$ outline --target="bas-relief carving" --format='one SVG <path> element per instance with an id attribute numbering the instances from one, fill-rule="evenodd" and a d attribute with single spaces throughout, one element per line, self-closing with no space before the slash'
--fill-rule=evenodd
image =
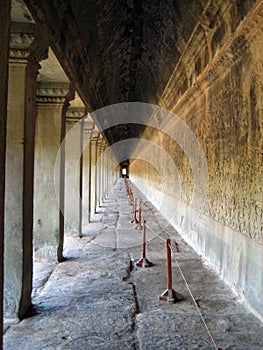
<path id="1" fill-rule="evenodd" d="M 238 37 L 235 43 L 240 51 L 235 54 L 235 62 L 231 61 L 232 67 L 225 71 L 221 70 L 217 80 L 209 87 L 204 88 L 195 101 L 186 105 L 182 116 L 201 143 L 206 156 L 209 170 L 209 188 L 207 200 L 203 212 L 211 218 L 251 238 L 262 241 L 263 236 L 262 213 L 262 137 L 263 133 L 262 120 L 262 110 L 263 72 L 262 60 L 258 52 L 263 52 L 262 41 L 262 30 L 260 36 L 253 35 L 253 41 L 248 48 L 247 42 L 241 49 Z M 186 203 L 189 201 L 192 176 L 190 167 L 186 165 L 185 161 L 177 149 L 167 142 L 165 146 L 167 151 L 173 154 L 183 181 L 182 198 Z"/>
<path id="2" fill-rule="evenodd" d="M 261 23 L 253 21 L 245 27 L 249 29 L 249 40 L 245 36 L 247 31 L 243 29 L 230 44 L 231 46 L 217 63 L 204 77 L 202 84 L 198 84 L 199 94 L 195 99 L 178 108 L 184 111 L 181 115 L 198 138 L 206 155 L 209 172 L 209 189 L 206 204 L 203 211 L 206 215 L 218 222 L 249 237 L 261 241 L 263 236 L 262 217 L 262 137 L 263 133 L 262 120 L 262 111 L 263 71 L 261 54 L 263 50 L 262 41 L 262 28 L 258 35 L 253 32 L 253 26 Z M 172 155 L 182 180 L 182 199 L 186 204 L 191 200 L 192 182 L 193 178 L 188 161 L 181 153 L 180 147 L 176 145 L 164 135 L 162 142 L 162 146 L 165 151 Z M 170 169 L 166 169 L 166 174 L 168 181 L 173 181 L 169 173 Z M 171 190 L 176 193 L 176 185 L 171 183 Z M 171 91 L 167 91 L 167 95 L 172 96 Z"/>
<path id="3" fill-rule="evenodd" d="M 184 202 L 189 203 L 191 199 L 192 187 L 193 187 L 192 180 L 191 168 L 190 168 L 188 160 L 181 148 L 172 138 L 165 134 L 164 133 L 161 146 L 164 152 L 166 152 L 172 159 L 174 163 L 173 166 L 170 163 L 171 168 L 168 167 L 167 164 L 163 164 L 162 167 L 164 169 L 166 181 L 166 185 L 169 190 L 170 194 L 173 196 L 179 197 L 179 190 L 181 184 L 181 188 L 180 199 Z M 174 172 L 174 168 L 175 166 L 179 174 L 179 182 L 182 178 L 183 180 L 180 185 L 176 182 L 176 178 Z"/>
<path id="4" fill-rule="evenodd" d="M 242 66 L 242 61 L 239 68 L 237 64 L 226 77 L 212 87 L 210 103 L 211 127 L 200 137 L 206 136 L 204 141 L 212 146 L 206 154 L 209 168 L 209 193 L 204 213 L 215 220 L 247 236 L 258 240 L 262 240 L 262 157 L 256 155 L 253 149 L 260 147 L 259 142 L 262 138 L 262 123 L 260 119 L 262 115 L 259 109 L 261 96 L 259 92 L 263 80 L 261 75 L 250 74 L 248 86 L 244 85 L 238 73 Z M 251 95 L 251 89 L 253 85 L 257 92 Z M 198 138 L 201 129 L 194 128 Z M 243 98 L 244 91 L 247 91 L 247 97 Z M 253 99 L 253 109 L 250 108 Z"/>

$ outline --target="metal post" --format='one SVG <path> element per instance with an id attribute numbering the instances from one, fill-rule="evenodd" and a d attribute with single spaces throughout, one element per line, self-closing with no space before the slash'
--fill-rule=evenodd
<path id="1" fill-rule="evenodd" d="M 174 303 L 183 300 L 184 298 L 182 295 L 173 290 L 172 285 L 172 276 L 171 257 L 171 243 L 170 239 L 168 239 L 166 240 L 167 260 L 167 290 L 166 290 L 159 296 L 159 300 L 166 301 L 169 303 Z"/>
<path id="2" fill-rule="evenodd" d="M 146 257 L 146 224 L 145 226 L 146 221 L 143 220 L 143 224 L 142 239 L 142 257 L 136 264 L 136 266 L 140 267 L 144 267 L 145 268 L 153 266 L 153 262 L 152 264 Z"/>
<path id="3" fill-rule="evenodd" d="M 170 243 L 171 245 L 170 239 L 167 239 L 166 242 L 167 258 L 167 272 L 168 290 L 171 290 L 172 288 L 172 277 L 171 260 L 171 248 Z"/>
<path id="4" fill-rule="evenodd" d="M 129 197 L 131 205 L 133 205 L 133 202 L 134 198 L 133 193 L 130 187 L 129 196 L 131 197 Z"/>
<path id="5" fill-rule="evenodd" d="M 137 216 L 136 218 L 137 208 L 137 200 L 136 198 L 134 199 L 133 197 L 133 220 L 132 218 L 131 223 L 138 223 Z"/>
<path id="6" fill-rule="evenodd" d="M 141 221 L 142 223 L 141 214 L 142 213 L 141 206 L 141 200 L 139 203 L 138 213 L 138 217 L 137 222 L 138 222 L 136 226 L 133 228 L 140 230 L 142 229 L 142 226 Z"/>
<path id="7" fill-rule="evenodd" d="M 145 259 L 146 257 L 146 233 L 145 224 L 143 225 L 142 240 L 142 258 Z"/>
<path id="8" fill-rule="evenodd" d="M 129 194 L 130 190 L 128 181 L 126 177 L 127 176 L 124 177 L 125 183 L 127 194 Z"/>
<path id="9" fill-rule="evenodd" d="M 82 238 L 83 236 L 82 231 L 82 227 L 83 207 L 83 201 L 82 203 L 83 197 L 83 136 L 84 120 L 82 120 L 80 124 L 80 154 L 79 173 L 80 180 L 79 183 L 79 195 L 80 193 L 79 200 L 79 223 L 78 227 L 79 237 Z"/>

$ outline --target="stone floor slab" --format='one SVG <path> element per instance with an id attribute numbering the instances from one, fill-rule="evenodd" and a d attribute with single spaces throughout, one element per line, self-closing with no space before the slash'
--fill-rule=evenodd
<path id="1" fill-rule="evenodd" d="M 199 314 L 201 312 L 218 347 L 225 350 L 235 349 L 242 350 L 258 350 L 263 348 L 263 324 L 247 310 L 245 306 L 220 278 L 165 220 L 133 185 L 133 190 L 136 196 L 142 199 L 143 214 L 146 219 L 147 247 L 147 258 L 155 265 L 150 268 L 142 268 L 135 266 L 142 253 L 141 241 L 142 231 L 134 229 L 132 222 L 132 208 L 128 201 L 124 181 L 120 179 L 92 219 L 92 223 L 83 222 L 83 238 L 66 236 L 64 253 L 66 260 L 59 264 L 51 264 L 47 261 L 36 262 L 34 268 L 34 287 L 33 300 L 38 314 L 22 321 L 6 320 L 6 330 L 4 338 L 4 349 L 9 350 L 19 349 L 28 350 L 70 349 L 105 350 L 133 349 L 138 350 L 178 350 L 215 349 Z M 183 295 L 185 299 L 179 303 L 171 304 L 159 300 L 159 296 L 167 287 L 165 242 L 167 238 L 171 238 L 171 245 L 174 253 L 172 261 L 173 281 L 174 289 Z M 175 257 L 187 281 L 199 308 L 194 303 L 176 262 Z"/>

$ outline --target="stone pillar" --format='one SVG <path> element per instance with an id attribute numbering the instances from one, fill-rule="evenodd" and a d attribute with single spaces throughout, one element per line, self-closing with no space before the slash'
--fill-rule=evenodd
<path id="1" fill-rule="evenodd" d="M 100 153 L 97 161 L 99 165 L 99 173 L 100 173 L 98 186 L 99 190 L 99 199 L 98 201 L 99 207 L 103 206 L 104 190 L 103 184 L 104 182 L 104 159 L 103 155 L 105 147 L 105 145 L 104 147 L 105 142 L 103 138 L 100 147 Z"/>
<path id="2" fill-rule="evenodd" d="M 105 190 L 104 189 L 105 193 L 104 195 L 106 199 L 109 189 L 109 177 L 110 173 L 109 168 L 109 155 L 106 149 L 106 152 L 107 156 L 105 158 L 105 171 L 106 169 L 105 176 L 104 184 Z M 107 145 L 106 143 L 106 147 L 107 149 Z"/>
<path id="3" fill-rule="evenodd" d="M 105 153 L 107 146 L 107 142 L 104 140 L 103 140 L 101 156 L 102 158 L 102 174 L 101 189 L 102 187 L 101 196 L 101 201 L 103 202 L 105 199 L 107 190 L 106 192 L 107 171 L 107 165 L 106 161 L 107 161 Z"/>
<path id="4" fill-rule="evenodd" d="M 32 25 L 22 24 L 15 24 L 11 33 L 9 67 L 8 100 L 7 134 L 6 155 L 6 185 L 5 208 L 5 312 L 7 316 L 17 316 L 21 319 L 31 309 L 32 273 L 32 242 L 33 220 L 33 184 L 34 162 L 34 140 L 36 111 L 35 106 L 36 79 L 40 66 L 38 62 L 46 56 L 46 51 L 42 51 L 36 44 Z"/>
<path id="5" fill-rule="evenodd" d="M 0 28 L 0 38 L 1 36 L 0 45 L 0 316 L 0 335 L 0 349 L 2 349 L 3 320 L 2 316 L 3 314 L 3 258 L 4 236 L 4 195 L 5 173 L 5 161 L 6 139 L 6 132 L 7 110 L 7 90 L 8 86 L 7 82 L 8 78 L 8 62 L 9 40 L 10 18 L 10 12 L 11 2 L 8 0 L 0 0 L 1 15 Z"/>
<path id="6" fill-rule="evenodd" d="M 81 198 L 82 194 L 82 161 L 83 125 L 81 120 L 84 116 L 85 110 L 82 106 L 79 108 L 70 108 L 67 113 L 67 131 L 65 147 L 66 147 L 66 160 L 65 164 L 66 168 L 65 175 L 65 226 L 67 234 L 73 234 L 82 237 L 82 202 Z"/>
<path id="7" fill-rule="evenodd" d="M 84 135 L 83 136 L 84 126 L 84 120 L 82 119 L 80 127 L 81 128 L 80 133 L 80 147 L 79 174 L 79 229 L 78 227 L 79 236 L 81 237 L 83 236 L 82 231 L 83 210 L 83 145 L 84 139 L 83 141 Z"/>
<path id="8" fill-rule="evenodd" d="M 91 152 L 90 163 L 91 175 L 90 180 L 91 178 L 90 185 L 90 216 L 92 217 L 96 212 L 96 195 L 97 197 L 96 190 L 96 186 L 97 178 L 96 180 L 97 175 L 96 166 L 97 150 L 97 146 L 98 136 L 94 137 L 93 137 L 91 141 Z"/>
<path id="9" fill-rule="evenodd" d="M 104 137 L 100 134 L 97 141 L 96 154 L 96 201 L 95 210 L 97 213 L 97 208 L 101 207 L 100 206 L 102 189 L 101 187 L 102 171 L 102 165 L 100 161 L 100 157 L 102 153 L 103 138 Z"/>
<path id="10" fill-rule="evenodd" d="M 62 252 L 63 248 L 64 227 L 63 220 L 63 214 L 61 217 L 60 197 L 64 195 L 64 187 L 57 183 L 55 188 L 54 181 L 55 163 L 65 132 L 65 114 L 72 94 L 69 83 L 60 84 L 58 83 L 39 83 L 37 91 L 37 111 L 35 141 L 35 165 L 34 188 L 34 253 L 36 258 L 43 258 L 54 259 L 59 261 L 63 260 Z M 63 185 L 64 179 L 64 173 L 62 172 L 59 180 Z"/>
<path id="11" fill-rule="evenodd" d="M 84 123 L 83 134 L 83 141 L 84 145 L 83 156 L 83 189 L 82 191 L 83 195 L 82 200 L 83 198 L 83 220 L 87 220 L 88 224 L 90 222 L 91 202 L 91 143 L 92 133 L 94 128 L 94 124 L 92 120 L 86 119 Z"/>

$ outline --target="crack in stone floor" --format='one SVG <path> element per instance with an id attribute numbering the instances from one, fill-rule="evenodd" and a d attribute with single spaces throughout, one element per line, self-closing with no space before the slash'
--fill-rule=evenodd
<path id="1" fill-rule="evenodd" d="M 4 338 L 4 349 L 42 350 L 93 349 L 127 350 L 174 349 L 178 350 L 213 349 L 211 341 L 202 323 L 183 281 L 175 264 L 173 264 L 173 279 L 174 289 L 185 296 L 185 300 L 175 304 L 168 304 L 158 300 L 158 296 L 166 289 L 166 258 L 165 243 L 159 238 L 171 238 L 180 265 L 218 346 L 223 349 L 258 350 L 263 348 L 263 325 L 256 317 L 252 315 L 217 275 L 205 265 L 203 261 L 165 221 L 134 187 L 134 192 L 142 198 L 144 218 L 155 233 L 148 232 L 147 257 L 155 264 L 151 269 L 138 268 L 135 263 L 141 256 L 141 231 L 133 230 L 131 207 L 128 202 L 124 182 L 120 179 L 104 202 L 93 223 L 83 226 L 84 238 L 69 236 L 65 239 L 65 261 L 59 264 L 38 263 L 42 272 L 35 280 L 34 298 L 37 314 L 7 327 Z"/>

